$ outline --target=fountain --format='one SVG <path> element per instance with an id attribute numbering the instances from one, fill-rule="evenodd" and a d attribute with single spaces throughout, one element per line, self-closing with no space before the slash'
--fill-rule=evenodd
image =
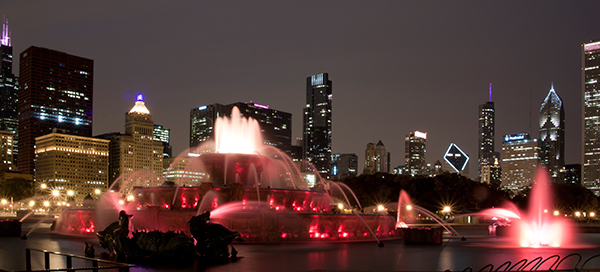
<path id="1" fill-rule="evenodd" d="M 166 183 L 157 187 L 138 186 L 146 180 L 155 178 L 148 173 L 138 172 L 115 182 L 112 189 L 104 195 L 95 209 L 68 209 L 63 211 L 56 224 L 56 232 L 74 235 L 84 235 L 103 229 L 116 219 L 119 210 L 123 210 L 132 215 L 131 222 L 136 230 L 181 231 L 188 233 L 188 221 L 194 216 L 210 210 L 212 220 L 238 232 L 245 241 L 265 243 L 320 241 L 376 241 L 397 238 L 394 226 L 396 222 L 393 217 L 381 214 L 363 214 L 354 210 L 344 190 L 350 190 L 342 185 L 318 178 L 317 187 L 309 189 L 303 176 L 290 158 L 278 149 L 262 143 L 259 126 L 256 120 L 242 117 L 238 109 L 234 108 L 230 118 L 218 118 L 215 128 L 215 141 L 190 149 L 179 156 L 171 166 L 172 170 L 184 168 L 176 183 Z M 343 197 L 335 198 L 333 193 L 342 193 Z"/>
<path id="2" fill-rule="evenodd" d="M 482 211 L 480 214 L 494 216 L 505 220 L 512 221 L 508 229 L 508 235 L 516 240 L 521 247 L 558 247 L 570 243 L 572 239 L 573 227 L 571 223 L 563 217 L 555 213 L 550 212 L 555 210 L 553 205 L 550 181 L 547 171 L 544 167 L 539 167 L 536 175 L 535 184 L 533 185 L 529 199 L 528 211 L 519 211 L 512 205 L 507 209 L 496 208 Z"/>

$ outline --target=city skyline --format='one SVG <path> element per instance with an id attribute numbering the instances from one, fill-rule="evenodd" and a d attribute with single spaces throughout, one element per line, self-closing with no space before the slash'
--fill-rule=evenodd
<path id="1" fill-rule="evenodd" d="M 293 114 L 292 137 L 302 137 L 302 112 L 305 102 L 305 78 L 326 71 L 335 83 L 332 111 L 333 153 L 353 153 L 359 156 L 359 174 L 364 164 L 364 145 L 382 139 L 391 155 L 391 168 L 404 164 L 404 135 L 414 130 L 427 131 L 427 163 L 442 159 L 448 145 L 454 142 L 472 158 L 477 156 L 478 106 L 488 100 L 488 85 L 493 82 L 493 99 L 496 110 L 496 143 L 505 135 L 527 132 L 536 138 L 539 106 L 552 82 L 564 101 L 566 114 L 566 164 L 581 163 L 581 44 L 600 37 L 599 19 L 592 15 L 596 2 L 559 2 L 498 4 L 473 2 L 428 4 L 412 3 L 314 2 L 289 3 L 265 2 L 260 5 L 242 2 L 222 3 L 191 3 L 179 6 L 163 3 L 141 5 L 134 1 L 115 8 L 112 4 L 63 2 L 69 11 L 53 3 L 5 3 L 0 11 L 8 17 L 14 56 L 13 74 L 20 75 L 18 55 L 31 45 L 60 51 L 94 60 L 94 135 L 123 131 L 123 113 L 128 110 L 137 93 L 143 93 L 154 121 L 171 130 L 171 142 L 175 156 L 187 148 L 189 141 L 189 112 L 192 108 L 215 103 L 256 102 Z M 476 160 L 470 160 L 471 176 L 476 176 Z"/>

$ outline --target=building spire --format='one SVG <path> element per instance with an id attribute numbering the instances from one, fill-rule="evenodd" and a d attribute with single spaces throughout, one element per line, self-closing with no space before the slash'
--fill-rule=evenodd
<path id="1" fill-rule="evenodd" d="M 489 86 L 489 102 L 492 102 L 492 83 L 490 83 Z"/>
<path id="2" fill-rule="evenodd" d="M 11 46 L 10 33 L 8 29 L 8 20 L 5 15 L 3 19 L 2 32 L 2 37 L 0 41 L 0 44 L 4 46 Z"/>

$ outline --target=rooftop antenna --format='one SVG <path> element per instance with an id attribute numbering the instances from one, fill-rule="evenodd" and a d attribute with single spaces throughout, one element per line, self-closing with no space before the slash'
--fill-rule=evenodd
<path id="1" fill-rule="evenodd" d="M 490 83 L 489 86 L 489 102 L 492 102 L 492 83 Z"/>

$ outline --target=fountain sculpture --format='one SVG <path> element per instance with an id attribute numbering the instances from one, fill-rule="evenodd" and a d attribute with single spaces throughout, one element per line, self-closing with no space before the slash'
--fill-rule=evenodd
<path id="1" fill-rule="evenodd" d="M 153 187 L 137 186 L 156 178 L 142 171 L 120 178 L 113 186 L 103 197 L 94 209 L 69 209 L 63 211 L 56 224 L 56 231 L 64 234 L 83 235 L 103 229 L 116 220 L 115 216 L 121 209 L 133 215 L 131 222 L 136 230 L 180 231 L 188 233 L 188 220 L 206 211 L 211 211 L 211 219 L 234 231 L 238 231 L 243 239 L 248 242 L 323 241 L 350 241 L 392 239 L 397 238 L 395 231 L 395 218 L 379 214 L 360 214 L 354 211 L 342 185 L 319 179 L 316 170 L 317 186 L 309 189 L 303 176 L 290 158 L 278 149 L 262 143 L 258 121 L 242 117 L 238 109 L 234 108 L 230 118 L 218 118 L 215 127 L 215 141 L 198 146 L 179 156 L 171 166 L 171 172 L 180 171 L 179 178 L 175 183 L 164 182 L 161 186 Z"/>

